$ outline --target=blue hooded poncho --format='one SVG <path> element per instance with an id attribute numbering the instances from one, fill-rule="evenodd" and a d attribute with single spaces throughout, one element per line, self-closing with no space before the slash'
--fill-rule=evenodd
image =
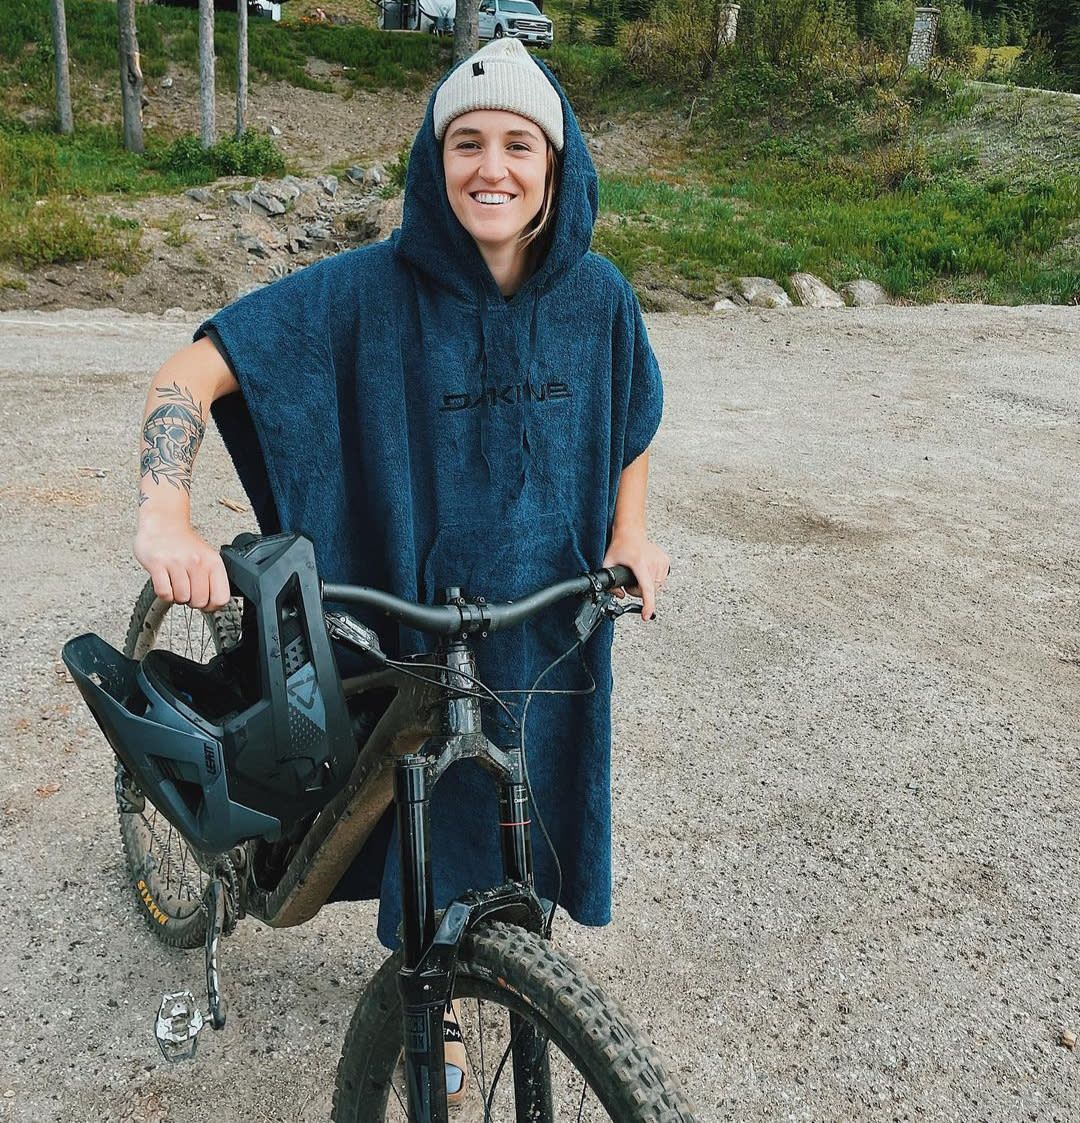
<path id="1" fill-rule="evenodd" d="M 324 260 L 235 302 L 202 325 L 236 374 L 242 392 L 217 401 L 213 413 L 264 531 L 297 530 L 313 539 L 320 574 L 326 581 L 364 584 L 432 603 L 444 586 L 502 601 L 599 565 L 606 549 L 621 470 L 648 448 L 660 420 L 661 380 L 633 291 L 613 265 L 588 250 L 597 209 L 597 178 L 580 130 L 558 82 L 542 67 L 563 101 L 565 141 L 551 240 L 535 272 L 512 298 L 503 297 L 473 241 L 450 210 L 430 105 L 411 151 L 402 227 L 383 242 Z M 560 902 L 578 922 L 600 926 L 610 920 L 610 624 L 592 639 L 580 660 L 568 659 L 541 683 L 545 689 L 597 686 L 590 696 L 536 695 L 528 711 L 527 750 L 536 803 L 559 853 L 563 874 Z M 467 889 L 501 881 L 497 804 L 490 778 L 471 760 L 449 770 L 434 792 L 432 846 L 438 907 Z M 573 642 L 571 605 L 477 644 L 481 677 L 494 689 L 524 689 Z M 379 939 L 392 947 L 400 917 L 397 848 L 389 816 L 338 887 L 336 898 L 380 895 Z M 432 642 L 372 620 L 390 654 L 429 649 Z M 555 896 L 555 866 L 541 837 L 534 837 L 538 892 Z M 489 737 L 507 743 L 493 707 L 486 707 Z"/>

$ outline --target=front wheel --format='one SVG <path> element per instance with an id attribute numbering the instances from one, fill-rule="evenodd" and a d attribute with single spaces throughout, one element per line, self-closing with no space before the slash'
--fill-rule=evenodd
<path id="1" fill-rule="evenodd" d="M 144 917 L 157 938 L 172 947 L 193 948 L 201 946 L 205 941 L 206 915 L 201 899 L 215 857 L 196 852 L 146 798 L 142 812 L 128 812 L 118 795 L 120 831 L 129 873 Z M 167 649 L 201 663 L 240 641 L 241 615 L 237 602 L 231 599 L 222 609 L 211 613 L 169 603 L 157 597 L 149 580 L 136 601 L 125 641 L 124 655 L 139 660 L 152 648 Z M 122 767 L 117 760 L 117 777 L 122 775 Z"/>
<path id="2" fill-rule="evenodd" d="M 608 1120 L 614 1123 L 693 1123 L 694 1117 L 681 1090 L 666 1073 L 654 1049 L 642 1039 L 621 1010 L 574 963 L 537 935 L 504 923 L 488 923 L 480 926 L 464 938 L 454 978 L 454 998 L 462 1000 L 460 1021 L 468 1062 L 467 1101 L 454 1115 L 455 1123 L 517 1123 L 526 1118 L 553 1123 Z M 335 1123 L 373 1123 L 408 1120 L 402 1059 L 402 1006 L 397 984 L 401 952 L 387 960 L 372 979 L 353 1015 L 338 1068 L 333 1117 Z M 515 1101 L 514 1041 L 524 1022 L 546 1046 L 542 1067 L 550 1073 L 551 1093 L 540 1114 L 518 1112 Z"/>
<path id="3" fill-rule="evenodd" d="M 501 26 L 497 25 L 494 31 L 494 36 L 496 39 L 500 39 L 504 37 L 504 31 Z"/>

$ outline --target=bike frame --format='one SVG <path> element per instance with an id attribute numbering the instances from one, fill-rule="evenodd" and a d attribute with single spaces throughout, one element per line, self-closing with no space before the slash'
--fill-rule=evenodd
<path id="1" fill-rule="evenodd" d="M 346 698 L 355 699 L 375 691 L 394 690 L 392 699 L 361 749 L 347 785 L 311 824 L 273 890 L 262 890 L 248 877 L 245 910 L 275 928 L 306 922 L 320 910 L 390 804 L 395 803 L 400 848 L 403 960 L 399 983 L 402 996 L 409 1123 L 447 1123 L 442 1021 L 450 995 L 460 941 L 477 921 L 496 916 L 542 934 L 549 909 L 534 891 L 530 803 L 520 748 L 500 749 L 483 735 L 479 698 L 447 695 L 446 687 L 469 690 L 477 670 L 474 652 L 465 642 L 453 641 L 418 659 L 446 667 L 441 681 L 419 679 L 396 668 L 344 680 Z M 504 881 L 501 886 L 471 892 L 449 904 L 440 918 L 436 914 L 430 846 L 430 802 L 437 781 L 453 763 L 476 758 L 492 776 L 499 792 L 500 836 Z M 512 1018 L 512 1055 L 518 1117 L 544 1123 L 553 1117 L 544 1043 L 529 1026 Z"/>

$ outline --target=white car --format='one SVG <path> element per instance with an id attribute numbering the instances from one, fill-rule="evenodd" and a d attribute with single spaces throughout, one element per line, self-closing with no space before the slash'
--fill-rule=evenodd
<path id="1" fill-rule="evenodd" d="M 543 14 L 531 0 L 481 0 L 478 16 L 478 34 L 480 40 L 507 37 L 517 38 L 526 43 L 541 47 L 548 47 L 553 42 L 553 22 Z"/>

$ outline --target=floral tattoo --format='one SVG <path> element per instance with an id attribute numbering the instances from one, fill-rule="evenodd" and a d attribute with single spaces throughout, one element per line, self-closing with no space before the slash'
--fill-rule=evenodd
<path id="1" fill-rule="evenodd" d="M 195 400 L 190 389 L 180 387 L 175 381 L 170 388 L 159 388 L 155 391 L 162 403 L 149 414 L 144 425 L 140 480 L 148 476 L 157 484 L 164 480 L 176 488 L 190 491 L 193 461 L 206 429 L 201 403 Z M 150 498 L 140 487 L 140 506 Z"/>

